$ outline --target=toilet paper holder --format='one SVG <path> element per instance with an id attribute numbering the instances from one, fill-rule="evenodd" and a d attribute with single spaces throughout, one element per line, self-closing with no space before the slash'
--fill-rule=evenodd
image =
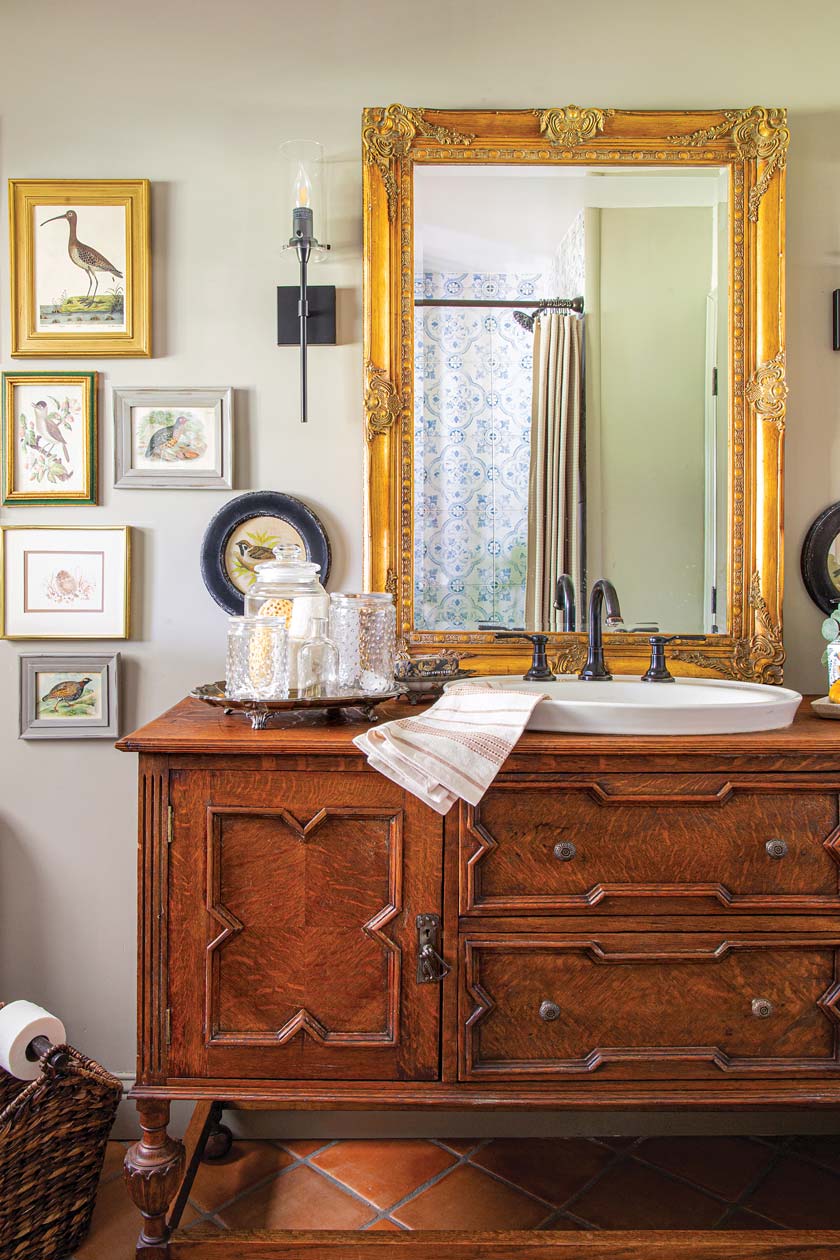
<path id="1" fill-rule="evenodd" d="M 31 1062 L 36 1062 L 46 1057 L 48 1063 L 56 1070 L 65 1070 L 70 1061 L 70 1057 L 66 1049 L 54 1046 L 50 1039 L 42 1035 L 38 1035 L 28 1045 L 25 1052 L 27 1059 Z"/>

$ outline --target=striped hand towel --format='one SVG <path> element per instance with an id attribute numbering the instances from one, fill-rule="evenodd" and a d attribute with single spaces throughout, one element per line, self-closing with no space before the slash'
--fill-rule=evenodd
<path id="1" fill-rule="evenodd" d="M 357 736 L 353 741 L 365 754 L 372 767 L 444 815 L 459 797 L 476 806 L 520 737 L 536 705 L 545 697 L 540 691 L 517 688 L 514 681 L 509 688 L 479 684 L 461 684 L 448 688 L 443 697 L 421 715 L 395 720 Z"/>

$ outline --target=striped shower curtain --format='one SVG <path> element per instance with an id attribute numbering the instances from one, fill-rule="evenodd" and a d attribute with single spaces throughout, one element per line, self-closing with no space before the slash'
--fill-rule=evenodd
<path id="1" fill-rule="evenodd" d="M 553 311 L 544 312 L 535 323 L 531 440 L 528 515 L 528 568 L 525 600 L 526 628 L 541 631 L 561 629 L 560 614 L 553 608 L 556 579 L 565 571 L 572 579 L 580 602 L 583 572 L 581 520 L 582 370 L 582 318 Z"/>

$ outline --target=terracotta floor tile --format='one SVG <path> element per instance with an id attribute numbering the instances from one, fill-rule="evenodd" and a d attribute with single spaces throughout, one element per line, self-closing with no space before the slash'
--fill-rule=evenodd
<path id="1" fill-rule="evenodd" d="M 720 1203 L 698 1190 L 665 1177 L 657 1171 L 635 1162 L 632 1158 L 608 1171 L 597 1183 L 568 1205 L 569 1211 L 602 1228 L 641 1229 L 696 1229 L 711 1228 L 721 1216 L 723 1209 Z"/>
<path id="2" fill-rule="evenodd" d="M 840 1229 L 840 1179 L 837 1175 L 811 1164 L 804 1163 L 786 1154 L 751 1196 L 744 1202 L 746 1206 L 789 1228 L 801 1228 Z"/>
<path id="3" fill-rule="evenodd" d="M 107 1181 L 121 1174 L 127 1147 L 122 1142 L 114 1141 L 109 1141 L 106 1146 L 106 1151 L 100 1181 Z"/>
<path id="4" fill-rule="evenodd" d="M 307 1230 L 334 1229 L 358 1229 L 375 1215 L 374 1209 L 352 1197 L 337 1186 L 308 1167 L 300 1165 L 242 1197 L 219 1213 L 225 1225 L 232 1229 L 249 1228 Z"/>
<path id="5" fill-rule="evenodd" d="M 483 1139 L 471 1138 L 444 1138 L 439 1140 L 444 1145 L 460 1156 L 462 1156 L 475 1149 Z"/>
<path id="6" fill-rule="evenodd" d="M 840 1174 L 840 1135 L 810 1135 L 796 1138 L 790 1148 L 792 1153 L 801 1154 L 831 1168 Z"/>
<path id="7" fill-rule="evenodd" d="M 453 1172 L 392 1213 L 395 1219 L 413 1229 L 440 1230 L 510 1230 L 535 1228 L 548 1214 L 546 1207 L 470 1165 L 458 1165 Z"/>
<path id="8" fill-rule="evenodd" d="M 330 1144 L 331 1139 L 313 1139 L 309 1140 L 299 1139 L 293 1140 L 281 1140 L 276 1144 L 281 1146 L 297 1157 L 305 1158 L 317 1151 Z"/>
<path id="9" fill-rule="evenodd" d="M 200 1165 L 190 1197 L 202 1211 L 214 1211 L 221 1205 L 272 1173 L 276 1173 L 293 1162 L 291 1154 L 265 1141 L 242 1141 L 236 1140 L 228 1156 L 222 1160 Z"/>
<path id="10" fill-rule="evenodd" d="M 382 1219 L 370 1226 L 368 1232 L 381 1232 L 385 1231 L 390 1232 L 403 1232 L 398 1225 L 389 1220 Z"/>
<path id="11" fill-rule="evenodd" d="M 135 1255 L 135 1248 L 141 1225 L 141 1217 L 126 1190 L 120 1177 L 100 1187 L 89 1235 L 75 1253 L 76 1260 L 127 1260 Z"/>
<path id="12" fill-rule="evenodd" d="M 556 1206 L 563 1204 L 592 1178 L 603 1170 L 615 1156 L 613 1152 L 585 1139 L 497 1139 L 474 1154 L 473 1162 Z"/>
<path id="13" fill-rule="evenodd" d="M 731 1201 L 737 1200 L 757 1178 L 775 1156 L 773 1148 L 761 1145 L 741 1137 L 690 1137 L 670 1138 L 662 1137 L 645 1140 L 634 1152 L 634 1156 L 680 1176 Z"/>
<path id="14" fill-rule="evenodd" d="M 388 1208 L 455 1163 L 455 1156 L 430 1142 L 422 1140 L 344 1140 L 313 1157 L 311 1162 L 381 1209 Z"/>
<path id="15" fill-rule="evenodd" d="M 738 1209 L 720 1225 L 720 1229 L 725 1231 L 732 1230 L 740 1231 L 763 1230 L 777 1230 L 782 1227 L 773 1222 L 752 1212 L 742 1209 Z"/>

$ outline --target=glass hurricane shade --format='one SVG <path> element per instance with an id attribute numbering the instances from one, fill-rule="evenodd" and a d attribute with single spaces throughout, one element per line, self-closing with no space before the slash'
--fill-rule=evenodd
<path id="1" fill-rule="evenodd" d="M 297 208 L 311 209 L 313 216 L 312 232 L 315 238 L 323 242 L 327 240 L 323 173 L 324 157 L 323 147 L 318 141 L 302 140 L 291 140 L 282 144 L 279 151 L 283 194 L 283 207 L 281 211 L 284 234 L 293 235 L 292 223 L 293 211 Z"/>

